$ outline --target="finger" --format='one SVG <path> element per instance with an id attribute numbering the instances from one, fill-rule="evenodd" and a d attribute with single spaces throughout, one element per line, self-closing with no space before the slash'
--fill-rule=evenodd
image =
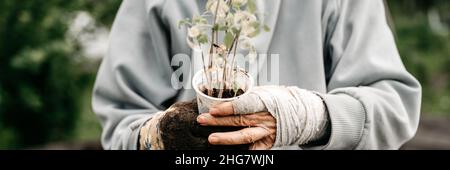
<path id="1" fill-rule="evenodd" d="M 258 141 L 253 144 L 251 146 L 249 150 L 267 150 L 271 148 L 269 147 L 264 143 L 260 141 Z"/>
<path id="2" fill-rule="evenodd" d="M 250 150 L 266 150 L 271 149 L 274 143 L 274 139 L 270 137 L 266 137 L 262 139 L 257 141 L 253 144 L 250 146 Z"/>
<path id="3" fill-rule="evenodd" d="M 205 126 L 256 126 L 262 124 L 268 127 L 272 127 L 275 126 L 276 121 L 275 119 L 270 113 L 266 112 L 262 112 L 260 113 L 251 114 L 245 115 L 238 115 L 219 117 L 215 117 L 210 114 L 202 114 L 197 117 L 197 121 L 200 125 Z"/>
<path id="4" fill-rule="evenodd" d="M 208 139 L 211 144 L 216 145 L 231 145 L 248 144 L 252 143 L 261 139 L 271 134 L 270 133 L 269 131 L 261 127 L 250 127 L 252 128 L 247 128 L 237 131 L 221 133 L 214 133 L 210 135 Z"/>
<path id="5" fill-rule="evenodd" d="M 219 104 L 209 109 L 209 113 L 214 116 L 225 116 L 234 115 L 234 113 L 233 104 L 230 102 L 226 102 Z"/>
<path id="6" fill-rule="evenodd" d="M 205 126 L 250 126 L 254 126 L 256 123 L 256 121 L 243 116 L 243 115 L 230 116 L 220 117 L 215 117 L 209 114 L 202 114 L 197 117 L 197 121 L 200 125 Z"/>

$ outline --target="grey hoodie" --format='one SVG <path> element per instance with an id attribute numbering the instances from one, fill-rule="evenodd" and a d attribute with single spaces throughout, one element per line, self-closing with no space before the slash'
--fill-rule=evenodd
<path id="1" fill-rule="evenodd" d="M 265 21 L 272 29 L 255 40 L 258 53 L 279 54 L 279 71 L 278 80 L 280 85 L 294 86 L 321 93 L 329 113 L 331 124 L 331 135 L 327 144 L 322 146 L 288 146 L 284 149 L 397 149 L 414 136 L 419 122 L 421 98 L 421 87 L 418 81 L 408 73 L 401 61 L 392 33 L 387 23 L 382 0 L 264 0 L 257 4 L 266 16 Z M 206 0 L 124 0 L 111 30 L 109 50 L 100 67 L 93 93 L 93 108 L 103 127 L 102 144 L 105 149 L 137 149 L 138 137 L 141 125 L 155 113 L 165 109 L 175 102 L 193 99 L 196 95 L 192 89 L 174 89 L 171 84 L 171 77 L 175 70 L 171 65 L 173 55 L 181 53 L 195 56 L 186 43 L 186 31 L 178 29 L 177 24 L 178 20 L 203 12 Z"/>

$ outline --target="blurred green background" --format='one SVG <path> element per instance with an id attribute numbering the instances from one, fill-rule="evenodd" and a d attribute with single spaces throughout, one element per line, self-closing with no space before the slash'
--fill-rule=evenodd
<path id="1" fill-rule="evenodd" d="M 91 108 L 91 93 L 97 69 L 107 46 L 108 32 L 121 2 L 120 0 L 74 0 L 70 1 L 54 0 L 29 0 L 25 1 L 9 0 L 1 0 L 0 5 L 0 149 L 83 149 L 87 148 L 98 149 L 101 128 Z M 450 121 L 446 122 L 450 116 L 450 32 L 450 0 L 388 0 L 391 22 L 402 58 L 408 70 L 417 77 L 423 86 L 423 99 L 422 117 L 426 120 L 439 120 L 429 124 L 441 123 L 447 125 L 438 129 L 431 127 L 431 132 L 444 131 L 450 128 Z M 425 144 L 434 145 L 432 140 Z M 420 134 L 425 133 L 419 130 Z"/>

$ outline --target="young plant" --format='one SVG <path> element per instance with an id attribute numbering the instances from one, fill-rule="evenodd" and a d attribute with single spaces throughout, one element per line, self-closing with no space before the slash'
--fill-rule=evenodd
<path id="1" fill-rule="evenodd" d="M 195 15 L 191 18 L 181 19 L 178 24 L 180 29 L 182 25 L 187 27 L 187 43 L 192 49 L 201 53 L 204 73 L 207 81 L 205 86 L 207 95 L 219 98 L 223 98 L 224 89 L 228 89 L 233 91 L 235 97 L 238 90 L 238 87 L 235 78 L 238 71 L 236 63 L 236 57 L 237 49 L 240 48 L 244 50 L 248 50 L 248 56 L 256 56 L 256 50 L 251 39 L 260 34 L 262 30 L 269 31 L 269 27 L 261 23 L 258 17 L 260 15 L 257 11 L 255 0 L 208 0 L 206 4 L 206 11 L 199 15 Z M 214 89 L 219 90 L 218 94 L 213 94 Z M 222 76 L 218 75 L 220 69 Z"/>

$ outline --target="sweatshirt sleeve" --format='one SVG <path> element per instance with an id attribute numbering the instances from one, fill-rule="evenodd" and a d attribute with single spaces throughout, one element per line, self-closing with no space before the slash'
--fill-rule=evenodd
<path id="1" fill-rule="evenodd" d="M 419 83 L 405 68 L 400 57 L 391 31 L 386 21 L 383 0 L 332 0 L 336 11 L 331 17 L 332 25 L 328 31 L 328 39 L 325 45 L 327 49 L 325 61 L 327 77 L 327 87 L 328 93 L 322 95 L 328 109 L 331 122 L 331 134 L 328 144 L 323 148 L 328 149 L 397 149 L 414 136 L 417 129 L 420 115 L 421 95 L 421 87 Z"/>
<path id="2" fill-rule="evenodd" d="M 152 117 L 153 114 L 163 109 L 163 105 L 176 95 L 177 91 L 171 87 L 170 80 L 172 69 L 169 62 L 168 34 L 160 17 L 164 0 L 154 0 L 150 1 L 138 0 L 124 0 L 119 10 L 113 25 L 110 36 L 110 42 L 107 56 L 103 60 L 98 73 L 93 92 L 93 109 L 100 121 L 103 128 L 101 139 L 104 149 L 137 149 L 138 139 L 140 128 L 145 121 Z"/>

